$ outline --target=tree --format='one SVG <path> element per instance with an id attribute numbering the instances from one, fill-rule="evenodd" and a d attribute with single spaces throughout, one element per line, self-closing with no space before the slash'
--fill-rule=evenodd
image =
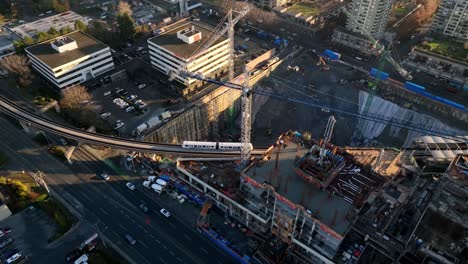
<path id="1" fill-rule="evenodd" d="M 126 14 L 130 16 L 132 16 L 133 12 L 128 2 L 124 1 L 119 1 L 119 3 L 117 7 L 118 15 L 121 15 Z"/>
<path id="2" fill-rule="evenodd" d="M 36 38 L 36 42 L 42 42 L 50 39 L 50 37 L 48 33 L 44 32 L 39 32 L 38 34 L 37 32 Z"/>
<path id="3" fill-rule="evenodd" d="M 4 58 L 0 62 L 0 67 L 5 70 L 16 80 L 17 84 L 23 87 L 29 86 L 32 82 L 33 76 L 30 69 L 28 59 L 23 55 L 12 55 Z"/>
<path id="4" fill-rule="evenodd" d="M 75 31 L 76 30 L 83 31 L 83 32 L 87 30 L 87 28 L 86 24 L 82 21 L 78 19 L 77 19 L 74 24 Z"/>
<path id="5" fill-rule="evenodd" d="M 69 0 L 53 0 L 53 8 L 57 13 L 61 13 L 70 10 L 70 5 L 68 1 Z"/>
<path id="6" fill-rule="evenodd" d="M 135 33 L 134 23 L 132 18 L 126 13 L 122 14 L 124 15 L 119 15 L 117 19 L 119 33 L 121 40 L 125 40 L 129 39 L 133 37 Z"/>
<path id="7" fill-rule="evenodd" d="M 23 39 L 24 44 L 27 46 L 34 44 L 34 40 L 33 38 L 29 36 L 25 36 Z"/>
<path id="8" fill-rule="evenodd" d="M 49 36 L 49 38 L 54 38 L 58 36 L 59 34 L 59 33 L 55 27 L 50 27 L 50 28 L 47 32 Z"/>
<path id="9" fill-rule="evenodd" d="M 5 18 L 1 13 L 0 16 L 0 25 L 1 27 L 4 23 L 5 25 Z"/>
<path id="10" fill-rule="evenodd" d="M 64 35 L 69 33 L 73 31 L 69 26 L 65 27 L 64 27 L 60 29 L 60 35 Z"/>
<path id="11" fill-rule="evenodd" d="M 74 109 L 79 108 L 82 106 L 81 102 L 86 101 L 91 99 L 91 96 L 87 90 L 88 89 L 84 86 L 80 85 L 75 85 L 70 87 L 63 90 L 62 91 L 62 98 L 59 103 L 62 108 Z"/>

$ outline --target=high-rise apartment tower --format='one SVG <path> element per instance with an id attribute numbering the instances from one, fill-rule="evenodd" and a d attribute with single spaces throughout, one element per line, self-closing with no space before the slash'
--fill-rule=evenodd
<path id="1" fill-rule="evenodd" d="M 383 37 L 387 23 L 388 17 L 394 0 L 354 0 L 350 5 L 349 11 L 353 15 L 355 19 L 348 18 L 346 27 L 347 29 L 357 33 L 364 34 L 364 32 L 370 33 L 374 38 L 379 39 Z"/>
<path id="2" fill-rule="evenodd" d="M 432 25 L 432 30 L 434 31 L 448 36 L 460 38 L 465 40 L 468 39 L 468 0 L 442 0 L 440 5 L 435 16 Z"/>

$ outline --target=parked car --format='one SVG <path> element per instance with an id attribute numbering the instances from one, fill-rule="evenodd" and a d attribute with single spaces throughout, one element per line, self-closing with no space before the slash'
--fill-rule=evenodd
<path id="1" fill-rule="evenodd" d="M 138 96 L 138 95 L 130 95 L 126 97 L 126 99 L 132 101 L 130 100 L 134 100 L 139 97 Z"/>
<path id="2" fill-rule="evenodd" d="M 0 249 L 2 249 L 6 247 L 12 243 L 13 243 L 14 239 L 12 238 L 7 238 L 7 239 L 1 242 L 0 243 Z"/>
<path id="3" fill-rule="evenodd" d="M 72 263 L 82 255 L 82 252 L 76 249 L 77 250 L 74 250 L 68 254 L 67 253 L 66 260 L 66 261 Z"/>
<path id="4" fill-rule="evenodd" d="M 100 176 L 102 179 L 106 180 L 106 181 L 110 179 L 110 178 L 107 173 L 101 173 Z"/>
<path id="5" fill-rule="evenodd" d="M 146 87 L 146 84 L 140 84 L 140 86 L 139 84 L 137 88 L 139 89 L 142 89 Z"/>
<path id="6" fill-rule="evenodd" d="M 171 214 L 164 208 L 163 207 L 160 211 L 160 213 L 164 215 L 166 217 L 170 217 Z"/>
<path id="7" fill-rule="evenodd" d="M 111 91 L 105 91 L 104 94 L 104 96 L 109 96 L 111 93 Z"/>
<path id="8" fill-rule="evenodd" d="M 121 120 L 117 120 L 115 125 L 114 128 L 114 129 L 118 129 L 124 126 L 124 124 Z"/>
<path id="9" fill-rule="evenodd" d="M 109 112 L 105 112 L 100 115 L 100 116 L 102 119 L 106 119 L 111 116 L 111 113 Z"/>
<path id="10" fill-rule="evenodd" d="M 6 234 L 8 234 L 13 230 L 9 227 L 5 227 L 3 230 L 3 232 Z"/>
<path id="11" fill-rule="evenodd" d="M 143 212 L 147 213 L 149 210 L 147 206 L 143 203 L 142 204 L 141 203 L 139 207 Z"/>
<path id="12" fill-rule="evenodd" d="M 128 234 L 127 235 L 126 233 L 125 238 L 128 242 L 129 244 L 134 245 L 136 244 L 136 240 L 131 236 Z"/>
<path id="13" fill-rule="evenodd" d="M 135 187 L 132 183 L 128 182 L 127 181 L 126 186 L 127 188 L 131 190 L 135 190 Z"/>
<path id="14" fill-rule="evenodd" d="M 126 112 L 130 112 L 134 110 L 134 107 L 132 106 L 130 106 L 125 109 Z"/>
<path id="15" fill-rule="evenodd" d="M 15 254 L 7 259 L 7 263 L 9 264 L 14 262 L 20 258 L 21 256 L 21 252 L 20 254 L 19 252 Z"/>

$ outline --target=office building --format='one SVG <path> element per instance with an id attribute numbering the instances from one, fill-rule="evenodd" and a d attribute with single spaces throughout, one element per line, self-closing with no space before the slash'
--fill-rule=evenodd
<path id="1" fill-rule="evenodd" d="M 185 96 L 195 93 L 202 87 L 202 83 L 195 79 L 182 76 L 178 74 L 173 74 L 180 69 L 185 69 L 191 72 L 200 73 L 208 77 L 217 78 L 226 73 L 229 61 L 230 44 L 228 38 L 224 36 L 220 36 L 210 47 L 203 49 L 204 45 L 212 36 L 213 32 L 209 29 L 193 22 L 185 19 L 159 30 L 159 35 L 149 39 L 148 44 L 150 53 L 151 63 L 154 68 L 170 77 L 183 86 L 180 92 Z"/>
<path id="2" fill-rule="evenodd" d="M 28 47 L 24 50 L 31 61 L 32 67 L 53 85 L 60 89 L 92 79 L 97 76 L 114 68 L 114 64 L 110 49 L 108 46 L 80 31 L 76 31 L 69 34 Z"/>

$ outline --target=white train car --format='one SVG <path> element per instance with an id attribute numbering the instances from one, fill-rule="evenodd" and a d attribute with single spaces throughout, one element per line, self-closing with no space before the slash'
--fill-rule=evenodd
<path id="1" fill-rule="evenodd" d="M 183 141 L 182 146 L 182 148 L 193 149 L 217 149 L 217 142 L 210 142 L 192 141 Z"/>
<path id="2" fill-rule="evenodd" d="M 242 143 L 224 142 L 219 142 L 218 145 L 218 149 L 223 150 L 240 150 L 242 147 Z M 249 142 L 248 147 L 252 150 L 253 148 L 252 144 L 250 144 Z"/>

